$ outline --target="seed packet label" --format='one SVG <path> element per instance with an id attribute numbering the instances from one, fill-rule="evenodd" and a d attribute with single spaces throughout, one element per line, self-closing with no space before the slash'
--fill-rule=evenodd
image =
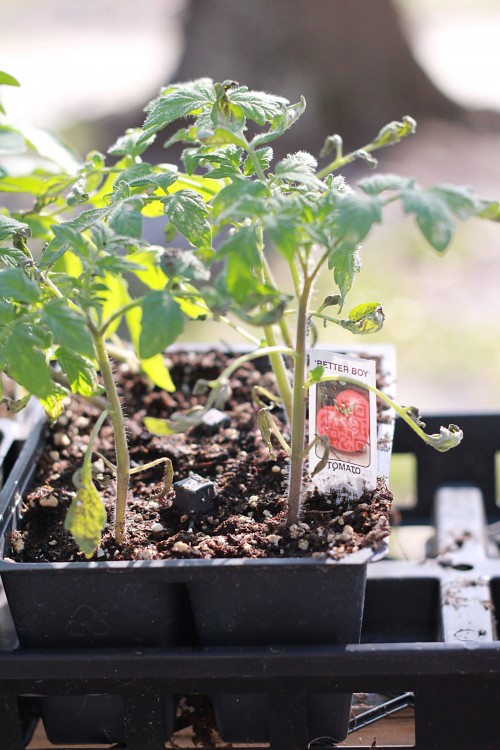
<path id="1" fill-rule="evenodd" d="M 322 492 L 335 490 L 342 495 L 359 498 L 365 490 L 374 490 L 377 482 L 377 426 L 376 395 L 365 386 L 376 386 L 376 361 L 343 355 L 322 349 L 313 349 L 310 353 L 310 369 L 322 367 L 324 380 L 311 387 L 309 393 L 309 419 L 310 443 L 321 436 L 324 441 L 316 440 L 309 454 L 309 466 L 315 484 Z"/>

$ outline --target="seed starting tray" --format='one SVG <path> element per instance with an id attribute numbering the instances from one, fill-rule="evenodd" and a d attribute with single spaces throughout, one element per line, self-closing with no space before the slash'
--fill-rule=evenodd
<path id="1" fill-rule="evenodd" d="M 406 426 L 396 422 L 394 452 L 415 455 L 417 468 L 417 504 L 402 514 L 402 523 L 434 525 L 433 549 L 418 562 L 388 559 L 369 565 L 362 642 L 344 647 L 304 647 L 111 650 L 105 651 L 38 651 L 16 648 L 12 633 L 0 618 L 0 750 L 24 750 L 30 731 L 26 711 L 29 701 L 19 701 L 19 696 L 106 693 L 121 695 L 124 704 L 127 745 L 113 746 L 134 750 L 159 750 L 164 747 L 161 694 L 206 694 L 216 692 L 266 692 L 269 696 L 271 750 L 317 750 L 335 747 L 326 737 L 307 744 L 306 694 L 334 692 L 374 693 L 390 696 L 387 701 L 352 720 L 350 731 L 411 705 L 415 711 L 415 743 L 392 745 L 420 750 L 497 750 L 500 746 L 500 644 L 496 629 L 495 612 L 500 612 L 500 560 L 497 549 L 500 538 L 500 510 L 496 503 L 495 455 L 500 449 L 500 415 L 454 417 L 466 434 L 462 445 L 442 456 L 420 442 Z M 427 431 L 436 432 L 451 420 L 445 417 L 427 419 Z M 375 742 L 355 747 L 388 749 Z M 376 723 L 370 729 L 371 736 L 376 736 Z"/>

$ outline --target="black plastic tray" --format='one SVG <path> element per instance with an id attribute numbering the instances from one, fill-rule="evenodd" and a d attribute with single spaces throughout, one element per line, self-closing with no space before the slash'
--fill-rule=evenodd
<path id="1" fill-rule="evenodd" d="M 163 693 L 269 692 L 271 750 L 307 750 L 305 694 L 321 692 L 371 692 L 394 695 L 411 693 L 415 710 L 415 750 L 496 750 L 500 745 L 498 703 L 500 696 L 500 650 L 495 612 L 500 611 L 500 560 L 486 524 L 500 521 L 494 478 L 495 453 L 500 449 L 500 415 L 427 419 L 430 430 L 456 420 L 467 434 L 462 446 L 443 456 L 421 445 L 405 426 L 396 425 L 395 452 L 412 453 L 417 458 L 418 502 L 415 508 L 403 514 L 403 521 L 432 523 L 436 531 L 432 556 L 417 562 L 388 560 L 369 565 L 362 643 L 345 647 L 210 648 L 200 649 L 122 649 L 99 652 L 90 650 L 38 652 L 26 649 L 5 648 L 0 653 L 0 750 L 23 750 L 28 723 L 19 710 L 18 696 L 35 695 L 109 693 L 121 696 L 125 704 L 127 750 L 158 750 L 163 747 L 161 697 Z M 326 742 L 315 742 L 314 747 L 333 747 Z M 9 645 L 4 631 L 4 647 Z"/>

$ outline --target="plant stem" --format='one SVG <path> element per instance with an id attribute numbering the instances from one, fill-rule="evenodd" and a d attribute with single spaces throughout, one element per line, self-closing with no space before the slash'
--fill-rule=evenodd
<path id="1" fill-rule="evenodd" d="M 114 536 L 118 544 L 123 543 L 125 536 L 127 495 L 129 479 L 130 463 L 124 418 L 120 401 L 103 337 L 96 329 L 92 330 L 98 362 L 108 400 L 108 411 L 114 430 L 116 464 L 117 474 L 116 479 L 115 524 Z"/>
<path id="2" fill-rule="evenodd" d="M 288 492 L 287 513 L 287 524 L 297 523 L 299 519 L 304 457 L 303 459 L 305 431 L 306 405 L 305 394 L 306 364 L 306 338 L 308 303 L 311 286 L 311 279 L 305 277 L 302 291 L 299 298 L 297 317 L 293 395 L 292 426 L 290 466 L 290 479 Z"/>
<path id="3" fill-rule="evenodd" d="M 276 378 L 279 393 L 284 407 L 289 425 L 292 423 L 293 399 L 293 395 L 287 369 L 284 362 L 282 354 L 275 352 L 269 354 L 269 358 L 273 372 Z M 277 343 L 276 336 L 273 326 L 269 325 L 264 327 L 264 334 L 268 347 L 277 348 Z"/>

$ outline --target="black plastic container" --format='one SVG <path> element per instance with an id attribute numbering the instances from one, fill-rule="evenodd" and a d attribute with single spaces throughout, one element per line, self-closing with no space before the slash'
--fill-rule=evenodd
<path id="1" fill-rule="evenodd" d="M 175 582 L 165 582 L 161 577 L 144 575 L 146 563 L 54 563 L 26 564 L 10 563 L 4 560 L 0 564 L 2 581 L 16 633 L 21 647 L 42 649 L 69 648 L 167 647 L 191 644 L 192 631 L 185 587 Z M 40 699 L 40 708 L 50 741 L 61 743 L 123 741 L 123 709 L 119 697 L 89 695 Z M 16 528 L 22 495 L 31 483 L 45 442 L 46 423 L 42 416 L 34 426 L 0 495 L 0 548 L 5 556 L 6 535 Z M 175 718 L 175 696 L 164 696 L 165 737 L 171 735 Z"/>
<path id="2" fill-rule="evenodd" d="M 366 575 L 366 561 L 374 555 L 370 550 L 351 555 L 344 564 L 310 559 L 292 560 L 245 560 L 221 567 L 215 576 L 213 570 L 200 570 L 196 580 L 188 585 L 200 645 L 207 647 L 269 647 L 338 645 L 359 642 L 362 618 Z M 267 694 L 242 694 L 216 694 L 212 697 L 219 733 L 224 740 L 232 742 L 265 742 L 269 740 L 270 713 Z M 352 694 L 325 693 L 308 695 L 308 740 L 326 735 L 334 740 L 343 740 L 347 734 Z"/>
<path id="3" fill-rule="evenodd" d="M 0 560 L 0 573 L 21 647 L 39 649 L 165 648 L 181 646 L 331 646 L 359 642 L 363 608 L 367 561 L 373 557 L 372 550 L 362 550 L 339 562 L 311 558 L 258 560 L 201 560 L 25 564 Z M 95 742 L 124 742 L 126 718 L 120 694 L 49 697 L 41 693 L 38 705 L 50 740 L 60 743 Z M 215 690 L 213 697 L 220 730 L 225 739 L 256 742 L 268 738 L 270 717 L 267 696 L 231 694 L 221 697 Z M 16 528 L 23 494 L 32 480 L 43 445 L 45 426 L 41 419 L 32 431 L 0 496 L 0 553 L 8 556 L 8 547 L 4 547 L 6 535 Z M 323 734 L 340 741 L 347 734 L 352 694 L 331 692 L 308 695 L 308 735 L 310 740 Z M 379 474 L 387 475 L 393 426 L 384 423 L 380 428 Z M 164 739 L 171 737 L 175 715 L 173 695 L 162 695 Z M 374 347 L 374 356 L 387 355 L 388 347 Z"/>

